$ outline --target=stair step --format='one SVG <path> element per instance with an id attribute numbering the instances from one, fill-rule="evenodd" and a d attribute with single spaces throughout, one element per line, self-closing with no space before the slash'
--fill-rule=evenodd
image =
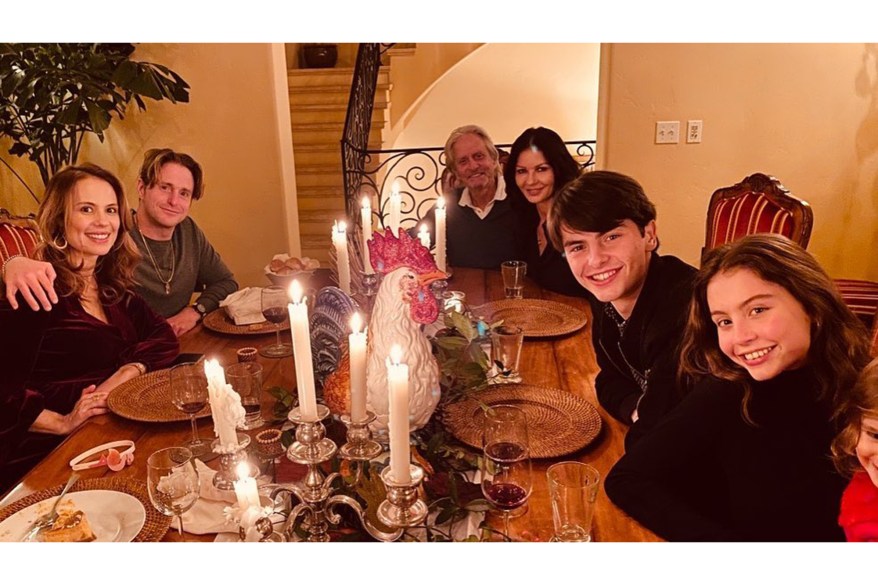
<path id="1" fill-rule="evenodd" d="M 314 196 L 302 195 L 306 191 L 298 188 L 298 198 L 300 215 L 306 212 L 315 211 L 328 211 L 343 214 L 345 210 L 344 201 L 341 195 L 341 191 L 336 189 L 332 189 L 332 195 L 326 196 Z"/>
<path id="2" fill-rule="evenodd" d="M 346 106 L 348 102 L 350 88 L 339 88 L 337 89 L 316 87 L 311 89 L 307 88 L 303 88 L 300 90 L 291 90 L 289 93 L 291 106 L 315 104 L 342 104 Z M 389 96 L 387 91 L 380 88 L 376 91 L 375 102 L 375 107 L 386 107 L 389 102 Z"/>
<path id="3" fill-rule="evenodd" d="M 288 70 L 288 84 L 290 88 L 315 87 L 327 87 L 345 85 L 350 90 L 354 69 L 350 67 L 335 67 L 337 68 L 314 69 L 294 69 Z M 382 65 L 379 69 L 377 82 L 379 86 L 390 84 L 390 68 Z"/>
<path id="4" fill-rule="evenodd" d="M 291 121 L 295 124 L 317 124 L 338 123 L 343 124 L 345 120 L 347 112 L 347 108 L 346 104 L 311 104 L 303 106 L 291 106 Z M 389 118 L 389 113 L 386 108 L 374 108 L 372 115 L 372 123 L 386 123 Z"/>
<path id="5" fill-rule="evenodd" d="M 342 177 L 340 172 L 316 174 L 318 173 L 302 174 L 297 172 L 296 179 L 297 188 L 316 186 L 336 187 L 341 191 L 343 187 Z"/>
<path id="6" fill-rule="evenodd" d="M 340 143 L 343 131 L 343 124 L 324 125 L 313 125 L 299 126 L 293 125 L 292 132 L 294 148 L 300 145 L 333 144 L 340 149 Z M 381 129 L 377 127 L 373 127 L 370 133 L 369 140 L 370 144 L 381 144 Z"/>

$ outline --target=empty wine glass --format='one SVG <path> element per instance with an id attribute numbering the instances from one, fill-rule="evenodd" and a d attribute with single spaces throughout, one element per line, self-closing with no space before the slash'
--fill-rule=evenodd
<path id="1" fill-rule="evenodd" d="M 194 464 L 195 460 L 191 451 L 183 447 L 170 447 L 155 452 L 150 455 L 147 462 L 148 470 L 147 484 L 150 499 L 155 508 L 164 515 L 178 517 L 181 535 L 183 531 L 182 514 L 191 508 L 199 497 L 200 486 L 199 477 Z"/>
<path id="2" fill-rule="evenodd" d="M 192 439 L 185 445 L 195 457 L 203 459 L 210 458 L 214 455 L 209 442 L 201 439 L 198 434 L 196 414 L 202 410 L 209 402 L 206 375 L 202 365 L 198 364 L 186 363 L 172 367 L 169 374 L 172 400 L 177 409 L 181 410 L 189 416 L 192 428 Z"/>
<path id="3" fill-rule="evenodd" d="M 509 518 L 512 511 L 521 507 L 525 504 L 532 491 L 532 467 L 530 458 L 527 420 L 525 412 L 517 407 L 509 405 L 493 405 L 484 414 L 483 442 L 482 491 L 488 501 L 503 513 L 504 521 L 504 536 L 509 540 Z"/>
<path id="4" fill-rule="evenodd" d="M 288 307 L 289 299 L 287 291 L 284 287 L 278 286 L 270 286 L 262 288 L 261 295 L 261 306 L 263 316 L 270 322 L 275 324 L 277 340 L 276 344 L 263 347 L 260 351 L 261 355 L 271 358 L 278 358 L 288 356 L 292 354 L 292 346 L 281 342 L 280 334 L 281 326 L 288 318 Z"/>

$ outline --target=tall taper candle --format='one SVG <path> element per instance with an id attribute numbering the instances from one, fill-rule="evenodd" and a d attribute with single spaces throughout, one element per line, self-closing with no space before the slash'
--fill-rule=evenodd
<path id="1" fill-rule="evenodd" d="M 208 394 L 215 434 L 218 438 L 222 448 L 232 449 L 238 446 L 236 427 L 243 422 L 245 415 L 240 396 L 226 383 L 223 369 L 216 359 L 208 359 L 203 363 L 207 382 Z"/>
<path id="2" fill-rule="evenodd" d="M 347 294 L 351 295 L 350 266 L 348 252 L 348 246 L 346 230 L 346 223 L 343 221 L 339 222 L 334 222 L 332 233 L 332 241 L 335 247 L 336 253 L 337 267 L 339 278 L 339 288 Z"/>
<path id="3" fill-rule="evenodd" d="M 368 243 L 371 238 L 372 232 L 372 214 L 370 198 L 365 195 L 362 200 L 361 214 L 362 228 L 362 255 L 365 274 L 375 274 L 371 264 Z"/>
<path id="4" fill-rule="evenodd" d="M 390 212 L 389 225 L 394 236 L 398 237 L 398 233 L 401 221 L 401 198 L 397 181 L 394 181 L 391 188 L 390 205 Z"/>
<path id="5" fill-rule="evenodd" d="M 420 243 L 424 246 L 429 250 L 431 245 L 430 236 L 427 230 L 427 226 L 422 224 L 419 230 L 418 236 Z"/>
<path id="6" fill-rule="evenodd" d="M 303 296 L 302 286 L 295 279 L 290 286 L 290 297 L 293 301 L 288 306 L 291 326 L 300 414 L 304 420 L 312 422 L 317 420 L 316 395 L 314 380 L 307 305 Z"/>
<path id="7" fill-rule="evenodd" d="M 402 356 L 402 348 L 398 345 L 393 345 L 390 351 L 390 356 L 387 361 L 389 392 L 389 422 L 390 458 L 391 473 L 395 481 L 399 483 L 411 483 L 410 464 L 409 421 L 409 369 L 407 365 L 401 362 Z"/>
<path id="8" fill-rule="evenodd" d="M 236 468 L 238 478 L 233 485 L 239 509 L 242 513 L 248 508 L 252 506 L 258 507 L 260 504 L 257 482 L 254 478 L 250 477 L 250 468 L 248 464 L 242 461 Z"/>
<path id="9" fill-rule="evenodd" d="M 366 417 L 366 367 L 367 345 L 367 331 L 359 331 L 362 327 L 362 319 L 358 313 L 354 313 L 351 322 L 352 332 L 349 336 L 351 420 L 356 423 L 364 421 Z"/>
<path id="10" fill-rule="evenodd" d="M 445 199 L 441 195 L 437 197 L 435 212 L 435 256 L 437 267 L 440 271 L 447 272 L 446 263 L 446 218 Z"/>

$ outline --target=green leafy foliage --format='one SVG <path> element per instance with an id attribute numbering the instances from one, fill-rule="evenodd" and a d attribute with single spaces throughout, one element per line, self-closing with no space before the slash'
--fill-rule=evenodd
<path id="1" fill-rule="evenodd" d="M 128 104 L 133 100 L 141 111 L 147 109 L 143 97 L 158 101 L 167 99 L 173 103 L 189 101 L 189 86 L 179 75 L 162 65 L 130 60 L 136 46 L 125 43 L 0 43 L 0 135 L 8 136 L 13 142 L 8 154 L 27 158 L 37 165 L 44 185 L 63 166 L 76 163 L 84 136 L 93 132 L 102 143 L 113 117 L 123 118 Z"/>

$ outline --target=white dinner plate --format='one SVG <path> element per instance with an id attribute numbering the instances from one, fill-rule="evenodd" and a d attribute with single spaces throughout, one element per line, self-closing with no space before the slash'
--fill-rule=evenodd
<path id="1" fill-rule="evenodd" d="M 71 506 L 84 512 L 98 542 L 131 542 L 143 528 L 146 518 L 146 512 L 141 502 L 133 496 L 120 492 L 108 490 L 90 490 L 65 494 L 61 506 L 66 508 L 68 500 Z M 56 497 L 51 497 L 19 511 L 0 523 L 0 541 L 18 541 L 28 532 L 34 521 L 42 515 L 50 511 Z"/>

